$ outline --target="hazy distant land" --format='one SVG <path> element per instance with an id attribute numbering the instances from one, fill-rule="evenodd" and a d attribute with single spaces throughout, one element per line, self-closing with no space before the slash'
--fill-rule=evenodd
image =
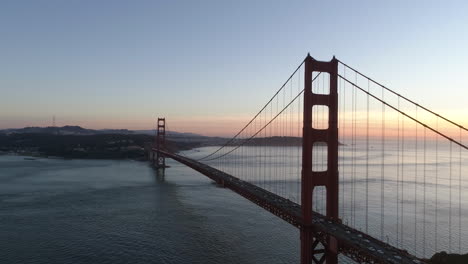
<path id="1" fill-rule="evenodd" d="M 155 130 L 141 130 L 135 131 L 124 129 L 114 129 L 96 130 L 88 129 L 77 126 L 65 126 L 63 127 L 29 127 L 17 129 L 10 129 L 0 130 L 0 152 L 32 156 L 58 157 L 69 158 L 94 159 L 135 159 L 139 160 L 145 158 L 145 145 L 154 141 Z M 185 133 L 166 131 L 167 148 L 171 151 L 175 152 L 204 146 L 229 145 L 237 145 L 241 143 L 246 146 L 300 146 L 302 143 L 302 139 L 297 137 L 276 137 L 244 139 L 238 139 L 229 142 L 227 138 L 203 136 L 191 133 Z"/>
<path id="2" fill-rule="evenodd" d="M 114 130 L 95 130 L 87 129 L 77 126 L 66 126 L 62 127 L 30 127 L 18 129 L 12 129 L 0 130 L 0 152 L 32 156 L 92 159 L 144 159 L 145 155 L 144 147 L 145 143 L 154 141 L 154 130 L 151 134 L 151 130 L 138 132 L 124 129 Z M 203 137 L 194 134 L 186 133 L 168 132 L 167 137 L 167 147 L 172 151 L 184 150 L 199 147 L 203 141 Z"/>

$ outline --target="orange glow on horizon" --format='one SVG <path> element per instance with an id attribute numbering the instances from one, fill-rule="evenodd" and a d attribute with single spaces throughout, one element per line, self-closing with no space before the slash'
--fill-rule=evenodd
<path id="1" fill-rule="evenodd" d="M 377 111 L 369 113 L 369 128 L 367 132 L 367 112 L 356 112 L 354 120 L 352 112 L 339 116 L 339 137 L 348 137 L 352 135 L 359 137 L 368 136 L 378 138 L 383 135 L 387 138 L 408 137 L 422 137 L 425 129 L 427 137 L 435 137 L 435 133 L 421 125 L 400 114 L 390 111 L 385 112 L 384 118 L 385 122 L 382 127 L 382 112 Z M 209 136 L 232 137 L 250 121 L 251 116 L 214 116 L 174 117 L 164 116 L 167 121 L 167 130 L 181 132 L 192 133 Z M 117 117 L 101 119 L 96 117 L 68 118 L 64 121 L 59 116 L 56 126 L 75 125 L 90 129 L 118 129 L 141 130 L 150 130 L 155 128 L 157 116 L 153 118 L 147 117 L 141 119 L 126 117 Z M 288 119 L 289 114 L 281 115 L 264 130 L 257 137 L 280 136 L 292 136 L 297 137 L 302 135 L 302 115 Z M 417 119 L 428 126 L 437 129 L 448 136 L 458 139 L 460 134 L 459 128 L 441 119 L 437 119 L 432 115 L 419 113 Z M 15 120 L 5 120 L 3 128 L 19 128 L 29 126 L 51 126 L 51 120 L 47 119 L 32 122 L 19 118 Z M 261 120 L 252 124 L 241 136 L 246 137 L 250 136 L 266 124 L 269 120 Z M 443 114 L 456 122 L 463 119 L 463 113 L 459 111 L 450 111 Z M 468 137 L 463 130 L 462 137 Z M 320 129 L 322 124 L 319 120 L 318 124 Z M 466 127 L 467 122 L 460 124 Z M 327 121 L 321 119 L 322 123 Z"/>

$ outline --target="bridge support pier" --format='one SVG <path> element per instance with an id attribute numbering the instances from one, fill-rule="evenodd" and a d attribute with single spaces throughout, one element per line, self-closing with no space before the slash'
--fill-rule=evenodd
<path id="1" fill-rule="evenodd" d="M 322 263 L 333 264 L 337 263 L 338 247 L 337 241 L 334 237 L 324 236 L 314 231 L 311 227 L 312 223 L 313 193 L 315 187 L 320 186 L 324 186 L 326 191 L 326 217 L 332 221 L 338 221 L 338 126 L 338 98 L 337 85 L 338 61 L 334 58 L 329 62 L 316 61 L 309 54 L 305 60 L 304 87 L 303 139 L 302 148 L 303 152 L 302 162 L 301 185 L 301 206 L 304 225 L 301 229 L 301 264 Z M 326 144 L 327 152 L 327 167 L 326 171 L 314 171 L 312 166 L 314 158 L 313 153 L 314 144 L 319 142 Z M 329 94 L 317 94 L 312 92 L 312 80 L 313 72 L 328 73 L 330 77 L 329 88 Z M 323 129 L 313 128 L 312 123 L 312 108 L 315 106 L 328 106 L 328 129 Z"/>

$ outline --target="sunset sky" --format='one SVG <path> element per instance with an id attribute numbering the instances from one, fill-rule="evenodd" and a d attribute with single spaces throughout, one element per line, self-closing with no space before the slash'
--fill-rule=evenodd
<path id="1" fill-rule="evenodd" d="M 309 52 L 315 59 L 330 60 L 333 55 L 400 93 L 461 123 L 467 124 L 468 100 L 468 1 L 188 1 L 100 1 L 56 0 L 20 1 L 14 0 L 0 2 L 0 129 L 51 125 L 54 114 L 58 125 L 78 125 L 94 129 L 108 128 L 153 129 L 157 117 L 166 117 L 170 130 L 208 135 L 232 135 L 255 114 L 284 82 Z"/>

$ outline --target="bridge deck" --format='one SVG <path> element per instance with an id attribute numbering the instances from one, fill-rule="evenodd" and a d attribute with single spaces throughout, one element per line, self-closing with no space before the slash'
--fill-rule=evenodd
<path id="1" fill-rule="evenodd" d="M 318 239 L 324 242 L 327 234 L 336 238 L 339 244 L 339 249 L 341 253 L 359 262 L 374 263 L 392 263 L 396 264 L 407 263 L 424 263 L 424 261 L 415 257 L 404 251 L 394 247 L 370 236 L 357 230 L 335 221 L 327 220 L 322 214 L 314 213 L 313 222 L 311 227 L 317 235 Z M 305 227 L 302 220 L 301 206 L 289 200 L 249 183 L 232 176 L 207 165 L 185 157 L 172 153 L 153 149 L 153 151 L 157 151 L 201 173 L 227 188 L 232 190 L 288 222 L 298 228 Z"/>

